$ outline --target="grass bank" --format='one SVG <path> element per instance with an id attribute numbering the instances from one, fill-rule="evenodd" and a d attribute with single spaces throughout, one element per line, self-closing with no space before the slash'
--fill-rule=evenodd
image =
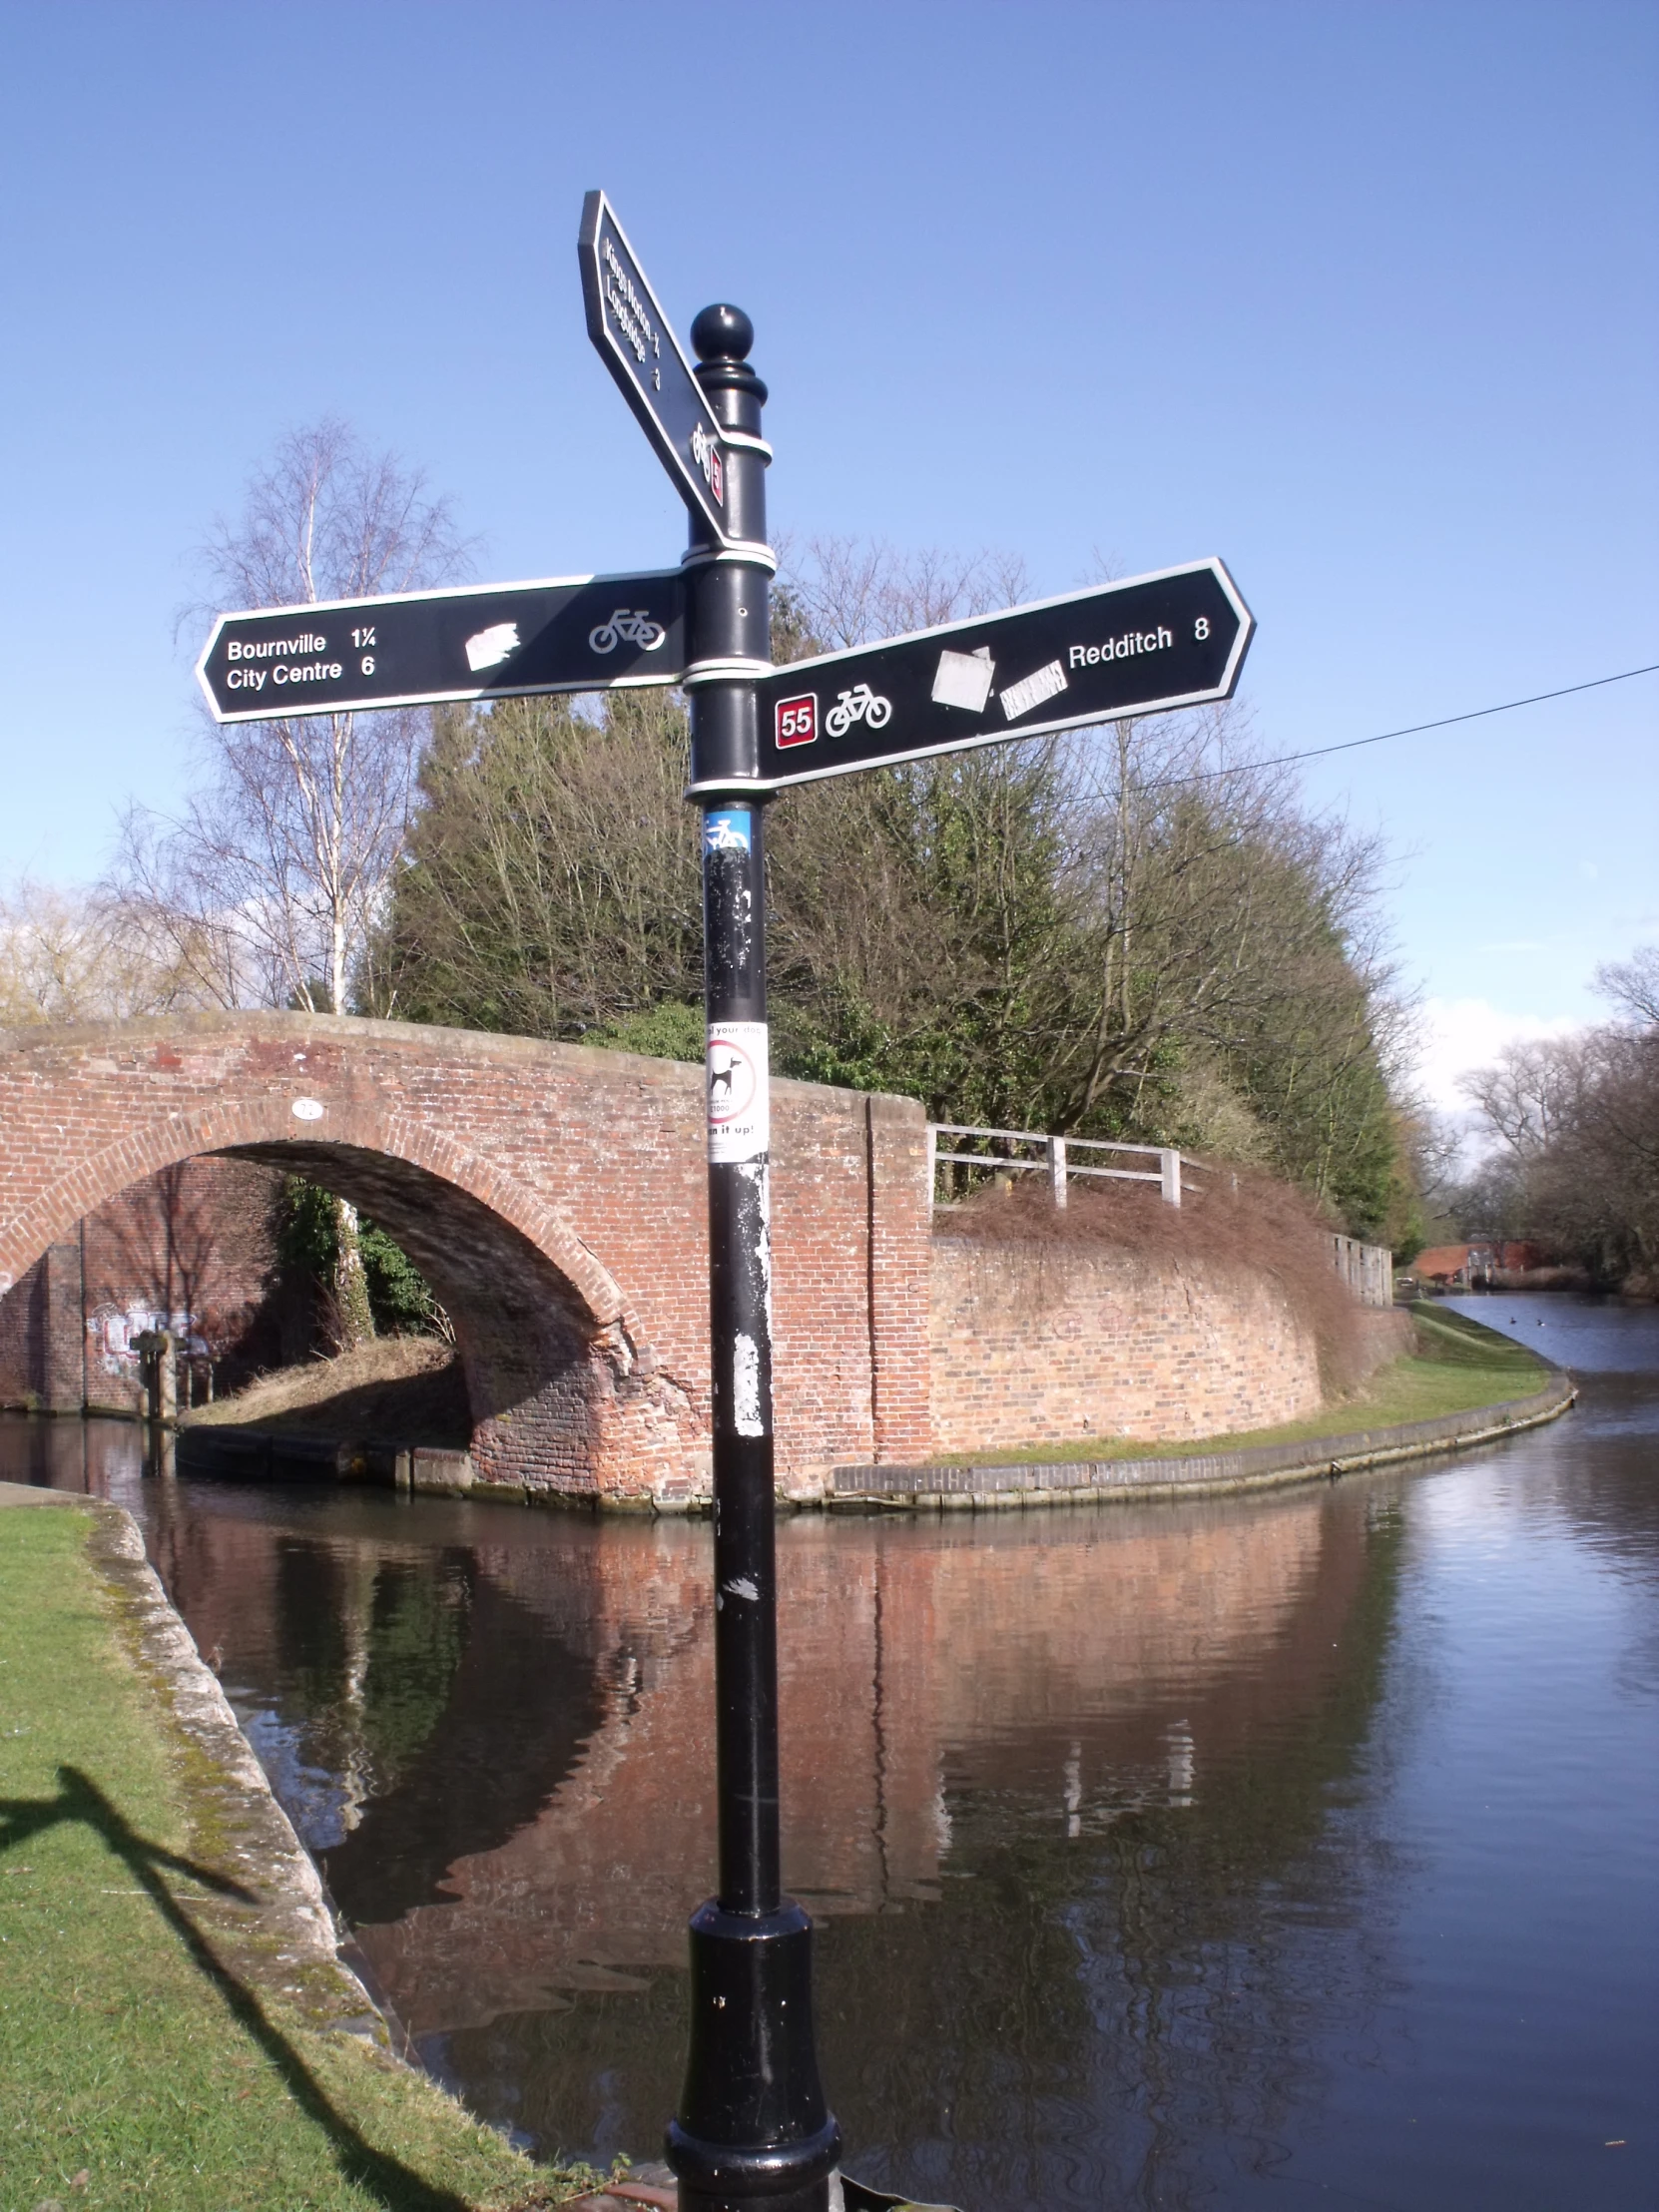
<path id="1" fill-rule="evenodd" d="M 1363 1388 L 1303 1419 L 1266 1428 L 1163 1443 L 1089 1436 L 1042 1445 L 954 1455 L 964 1465 L 1060 1464 L 1081 1461 L 1173 1459 L 1257 1446 L 1306 1441 L 1436 1418 L 1527 1396 L 1543 1388 L 1551 1372 L 1547 1363 L 1485 1326 L 1424 1301 L 1411 1306 L 1415 1342 L 1412 1353 L 1379 1370 Z"/>
<path id="2" fill-rule="evenodd" d="M 422 2076 L 399 2064 L 355 2023 L 330 2025 L 317 2014 L 315 1979 L 268 1929 L 227 1805 L 231 1794 L 148 1674 L 121 1588 L 88 1552 L 97 1517 L 76 1508 L 46 1506 L 0 1509 L 0 2212 L 119 2207 L 168 2212 L 232 2212 L 243 2207 L 335 2212 L 492 2212 L 564 2202 L 588 2177 L 536 2167 Z"/>

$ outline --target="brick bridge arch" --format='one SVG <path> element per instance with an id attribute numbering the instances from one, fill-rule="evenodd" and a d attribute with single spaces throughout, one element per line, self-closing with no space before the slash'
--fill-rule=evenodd
<path id="1" fill-rule="evenodd" d="M 0 1033 L 0 1295 L 86 1214 L 157 1172 L 204 1153 L 249 1159 L 302 1173 L 371 1214 L 411 1255 L 452 1317 L 472 1410 L 474 1471 L 481 1484 L 672 1504 L 707 1492 L 706 1235 L 700 1070 L 682 1064 L 493 1035 L 334 1017 L 263 1013 L 194 1015 L 107 1026 Z M 776 1087 L 775 1275 L 781 1479 L 810 1489 L 833 1460 L 913 1456 L 927 1447 L 927 1232 L 922 1111 L 913 1103 L 785 1082 Z"/>

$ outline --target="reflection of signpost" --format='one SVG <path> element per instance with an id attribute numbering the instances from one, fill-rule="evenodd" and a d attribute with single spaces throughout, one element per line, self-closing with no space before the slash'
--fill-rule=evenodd
<path id="1" fill-rule="evenodd" d="M 683 682 L 691 706 L 691 788 L 703 812 L 719 1891 L 691 1922 L 691 2045 L 681 2109 L 668 2134 L 684 2212 L 764 2202 L 772 2212 L 826 2212 L 840 2139 L 820 2085 L 812 2017 L 810 1917 L 781 1891 L 770 1290 L 769 1089 L 765 975 L 764 802 L 792 783 L 1231 696 L 1254 622 L 1220 561 L 1210 560 L 773 670 L 761 415 L 767 389 L 748 362 L 753 327 L 736 307 L 706 307 L 691 326 L 699 367 L 688 364 L 602 193 L 585 202 L 578 251 L 591 337 L 689 505 L 692 542 L 679 570 L 438 593 L 221 617 L 197 673 L 220 721 Z M 844 2181 L 847 2206 L 899 2202 Z"/>

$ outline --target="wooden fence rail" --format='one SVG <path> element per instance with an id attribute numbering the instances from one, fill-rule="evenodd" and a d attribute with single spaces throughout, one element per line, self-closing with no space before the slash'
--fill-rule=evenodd
<path id="1" fill-rule="evenodd" d="M 1165 1203 L 1181 1206 L 1184 1178 L 1217 1172 L 1212 1163 L 1196 1163 L 1178 1149 L 964 1125 L 929 1124 L 926 1130 L 929 1209 L 936 1203 L 938 1168 L 950 1163 L 994 1174 L 1033 1173 L 1046 1176 L 1055 1206 L 1066 1206 L 1068 1181 L 1075 1176 L 1157 1183 Z M 1389 1251 L 1332 1231 L 1332 1264 L 1360 1304 L 1384 1309 L 1392 1304 L 1392 1258 Z M 1078 1153 L 1140 1156 L 1158 1162 L 1156 1168 L 1090 1165 L 1076 1159 Z"/>

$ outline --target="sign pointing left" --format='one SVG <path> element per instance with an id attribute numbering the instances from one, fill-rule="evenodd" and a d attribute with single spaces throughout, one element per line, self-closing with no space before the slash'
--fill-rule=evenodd
<path id="1" fill-rule="evenodd" d="M 220 616 L 196 670 L 214 719 L 223 724 L 494 698 L 675 684 L 686 670 L 685 580 L 680 570 L 631 575 L 589 576 L 313 604 Z"/>

